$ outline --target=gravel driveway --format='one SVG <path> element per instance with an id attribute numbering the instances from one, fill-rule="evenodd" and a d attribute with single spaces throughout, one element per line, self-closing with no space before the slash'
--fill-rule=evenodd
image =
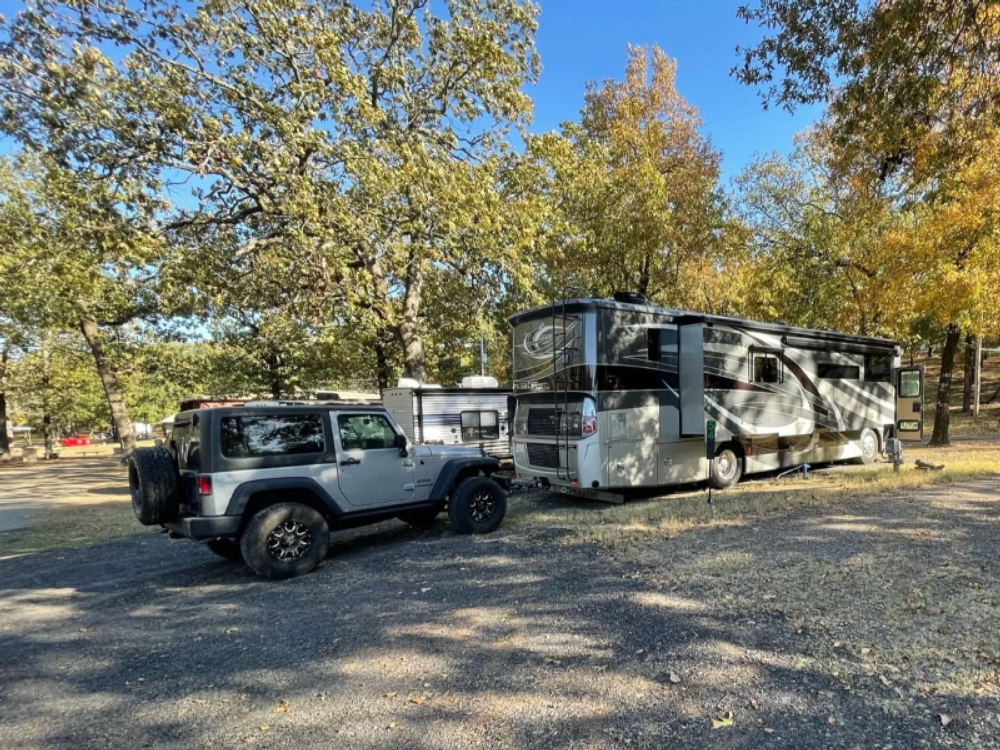
<path id="1" fill-rule="evenodd" d="M 299 580 L 273 583 L 256 579 L 241 566 L 215 559 L 205 548 L 150 532 L 88 548 L 41 553 L 0 561 L 0 748 L 7 750 L 119 748 L 459 749 L 470 748 L 846 748 L 995 747 L 1000 743 L 997 698 L 989 695 L 935 695 L 886 704 L 871 690 L 847 686 L 839 676 L 820 668 L 780 606 L 718 603 L 728 595 L 700 581 L 669 580 L 666 573 L 609 556 L 597 546 L 569 542 L 569 532 L 507 526 L 491 537 L 458 537 L 444 524 L 422 533 L 393 522 L 342 535 L 322 569 Z M 686 550 L 702 553 L 737 533 L 728 528 L 696 530 L 665 543 L 664 560 L 688 561 Z M 823 510 L 809 508 L 754 523 L 757 537 L 775 545 L 797 516 L 813 519 Z M 951 725 L 942 727 L 938 712 L 947 712 Z M 994 480 L 987 499 L 998 501 Z"/>

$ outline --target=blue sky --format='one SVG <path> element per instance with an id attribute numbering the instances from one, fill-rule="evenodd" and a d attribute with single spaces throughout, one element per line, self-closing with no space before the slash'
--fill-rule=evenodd
<path id="1" fill-rule="evenodd" d="M 534 132 L 542 132 L 556 128 L 560 122 L 577 118 L 587 81 L 623 77 L 627 44 L 658 44 L 667 54 L 678 60 L 677 86 L 680 93 L 701 110 L 705 133 L 724 155 L 723 172 L 724 180 L 738 174 L 753 158 L 754 154 L 789 150 L 793 135 L 821 115 L 821 107 L 806 108 L 791 115 L 782 110 L 763 110 L 754 89 L 738 84 L 728 71 L 737 63 L 736 45 L 751 45 L 762 35 L 759 29 L 736 18 L 736 8 L 749 0 L 537 0 L 541 8 L 537 45 L 543 68 L 539 84 L 529 91 L 535 102 Z"/>

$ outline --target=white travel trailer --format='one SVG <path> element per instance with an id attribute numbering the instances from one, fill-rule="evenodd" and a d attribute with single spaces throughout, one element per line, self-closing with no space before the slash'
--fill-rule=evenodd
<path id="1" fill-rule="evenodd" d="M 516 406 L 512 443 L 517 476 L 597 496 L 607 490 L 671 485 L 706 480 L 718 488 L 734 484 L 744 475 L 812 463 L 854 459 L 871 464 L 890 438 L 918 442 L 923 436 L 923 369 L 900 366 L 899 347 L 893 341 L 656 307 L 634 293 L 617 293 L 614 299 L 572 299 L 513 315 L 513 371 Z"/>
<path id="2" fill-rule="evenodd" d="M 509 436 L 508 408 L 512 389 L 499 387 L 497 380 L 491 377 L 471 376 L 463 379 L 461 388 L 448 388 L 432 385 L 422 385 L 411 379 L 400 379 L 396 388 L 386 389 L 382 395 L 383 405 L 389 410 L 411 440 L 419 444 L 458 445 L 480 444 L 487 454 L 502 459 L 509 459 L 511 455 Z"/>

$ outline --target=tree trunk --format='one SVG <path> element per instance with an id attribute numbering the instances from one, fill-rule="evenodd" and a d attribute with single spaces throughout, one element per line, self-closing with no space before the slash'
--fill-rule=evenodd
<path id="1" fill-rule="evenodd" d="M 381 329 L 376 331 L 376 340 L 374 345 L 374 349 L 376 357 L 377 373 L 377 380 L 378 388 L 380 393 L 389 387 L 391 374 L 385 344 L 383 340 L 384 333 Z"/>
<path id="2" fill-rule="evenodd" d="M 420 383 L 425 383 L 427 378 L 425 354 L 418 326 L 424 280 L 423 276 L 422 261 L 415 257 L 415 253 L 411 251 L 406 274 L 402 316 L 399 328 L 399 335 L 403 351 L 403 363 L 404 377 L 415 379 Z"/>
<path id="3" fill-rule="evenodd" d="M 949 445 L 950 406 L 950 396 L 955 356 L 960 338 L 960 328 L 955 322 L 948 325 L 945 344 L 943 350 L 933 431 L 930 445 Z"/>
<path id="4" fill-rule="evenodd" d="M 647 253 L 644 257 L 642 266 L 640 273 L 638 287 L 636 291 L 644 297 L 648 296 L 650 280 L 651 254 Z"/>
<path id="5" fill-rule="evenodd" d="M 0 454 L 11 452 L 10 439 L 7 429 L 8 418 L 7 411 L 6 386 L 7 375 L 10 359 L 10 354 L 9 345 L 5 342 L 3 347 L 0 351 Z"/>
<path id="6" fill-rule="evenodd" d="M 112 423 L 122 448 L 123 460 L 127 460 L 135 448 L 135 438 L 117 373 L 108 361 L 101 332 L 96 322 L 90 314 L 85 303 L 78 301 L 77 308 L 80 328 L 93 356 L 98 374 L 107 398 L 112 418 Z"/>
<path id="7" fill-rule="evenodd" d="M 273 347 L 269 347 L 264 357 L 265 363 L 268 369 L 268 386 L 273 399 L 279 400 L 288 395 L 285 380 L 282 373 L 282 369 L 281 354 Z"/>
<path id="8" fill-rule="evenodd" d="M 963 378 L 963 392 L 962 413 L 969 413 L 972 406 L 972 400 L 975 371 L 975 338 L 971 333 L 967 333 L 965 339 L 964 365 Z"/>

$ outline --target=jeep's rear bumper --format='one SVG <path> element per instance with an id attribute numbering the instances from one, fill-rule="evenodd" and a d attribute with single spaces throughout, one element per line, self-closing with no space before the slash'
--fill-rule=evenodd
<path id="1" fill-rule="evenodd" d="M 198 541 L 203 541 L 220 537 L 236 537 L 242 517 L 234 514 L 224 516 L 210 516 L 206 517 L 186 516 L 179 518 L 175 521 L 163 525 L 170 531 L 181 536 Z"/>

